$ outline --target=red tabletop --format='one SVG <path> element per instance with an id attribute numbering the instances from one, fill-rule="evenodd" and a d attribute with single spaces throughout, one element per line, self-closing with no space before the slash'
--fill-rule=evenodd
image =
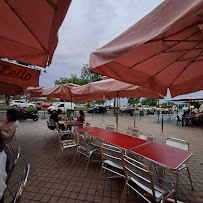
<path id="1" fill-rule="evenodd" d="M 126 150 L 136 147 L 143 144 L 148 143 L 148 141 L 133 137 L 126 135 L 111 131 L 104 129 L 93 127 L 89 127 L 91 128 L 80 128 L 81 131 L 87 132 L 91 135 L 104 140 L 105 141 L 109 143 L 117 146 Z"/>
<path id="2" fill-rule="evenodd" d="M 130 150 L 153 162 L 165 168 L 170 168 L 168 169 L 176 170 L 192 156 L 192 153 L 188 151 L 183 150 L 165 145 L 158 144 L 158 143 L 151 142 L 137 148 L 132 149 Z"/>
<path id="3" fill-rule="evenodd" d="M 83 125 L 85 123 L 81 121 L 67 121 L 65 122 L 66 126 L 68 126 L 81 125 Z"/>

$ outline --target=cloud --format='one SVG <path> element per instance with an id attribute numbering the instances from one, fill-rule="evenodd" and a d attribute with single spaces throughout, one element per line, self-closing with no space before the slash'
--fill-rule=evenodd
<path id="1" fill-rule="evenodd" d="M 40 85 L 47 87 L 54 86 L 54 81 L 62 77 L 68 77 L 72 74 L 80 75 L 83 64 L 89 63 L 89 57 L 92 52 L 108 43 L 135 23 L 160 4 L 164 0 L 147 0 L 143 1 L 137 0 L 97 0 L 73 0 L 67 14 L 61 27 L 59 30 L 59 41 L 53 57 L 52 64 L 47 69 L 47 73 L 42 73 L 40 77 Z"/>

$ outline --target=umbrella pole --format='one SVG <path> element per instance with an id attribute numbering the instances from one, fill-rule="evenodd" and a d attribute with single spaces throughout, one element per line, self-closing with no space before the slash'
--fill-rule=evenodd
<path id="1" fill-rule="evenodd" d="M 117 127 L 117 133 L 118 131 L 118 91 L 117 94 L 117 115 L 116 119 Z"/>
<path id="2" fill-rule="evenodd" d="M 71 97 L 71 108 L 70 113 L 70 117 L 71 119 L 72 111 L 72 94 Z"/>
<path id="3" fill-rule="evenodd" d="M 135 126 L 135 122 L 136 118 L 135 109 L 134 111 L 134 128 Z"/>

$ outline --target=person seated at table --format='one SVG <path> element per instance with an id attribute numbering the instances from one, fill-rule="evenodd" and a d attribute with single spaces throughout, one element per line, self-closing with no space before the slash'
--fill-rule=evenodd
<path id="1" fill-rule="evenodd" d="M 6 171 L 7 156 L 4 150 L 4 140 L 2 135 L 0 131 L 0 203 L 3 203 L 4 201 L 4 194 L 3 196 L 4 191 L 6 188 L 6 180 L 8 171 Z"/>
<path id="2" fill-rule="evenodd" d="M 60 115 L 62 111 L 59 109 L 57 111 L 53 111 L 53 112 L 50 117 L 49 119 L 53 119 L 54 121 L 54 123 L 58 123 L 59 127 L 61 130 L 65 130 L 65 128 L 64 124 L 60 124 L 59 121 L 60 119 L 61 121 L 61 117 L 58 116 Z"/>
<path id="3" fill-rule="evenodd" d="M 1 134 L 4 140 L 7 140 L 11 138 L 16 130 L 16 129 L 19 125 L 19 117 L 18 112 L 14 109 L 11 109 L 7 110 L 6 118 L 7 116 L 6 120 L 3 121 L 0 127 Z"/>
<path id="4" fill-rule="evenodd" d="M 80 116 L 78 118 L 77 116 L 77 121 L 79 121 L 84 122 L 85 120 L 85 115 L 83 111 L 81 109 L 79 112 Z"/>

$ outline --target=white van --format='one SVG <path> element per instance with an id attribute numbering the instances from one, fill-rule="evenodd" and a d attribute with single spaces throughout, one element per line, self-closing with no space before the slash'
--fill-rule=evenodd
<path id="1" fill-rule="evenodd" d="M 71 109 L 71 102 L 60 102 L 58 103 L 57 103 L 47 108 L 48 113 L 52 113 L 53 111 L 57 111 L 59 109 L 63 112 L 61 113 L 66 113 L 67 111 L 67 109 Z M 74 110 L 75 105 L 76 104 L 72 103 L 72 110 Z"/>

